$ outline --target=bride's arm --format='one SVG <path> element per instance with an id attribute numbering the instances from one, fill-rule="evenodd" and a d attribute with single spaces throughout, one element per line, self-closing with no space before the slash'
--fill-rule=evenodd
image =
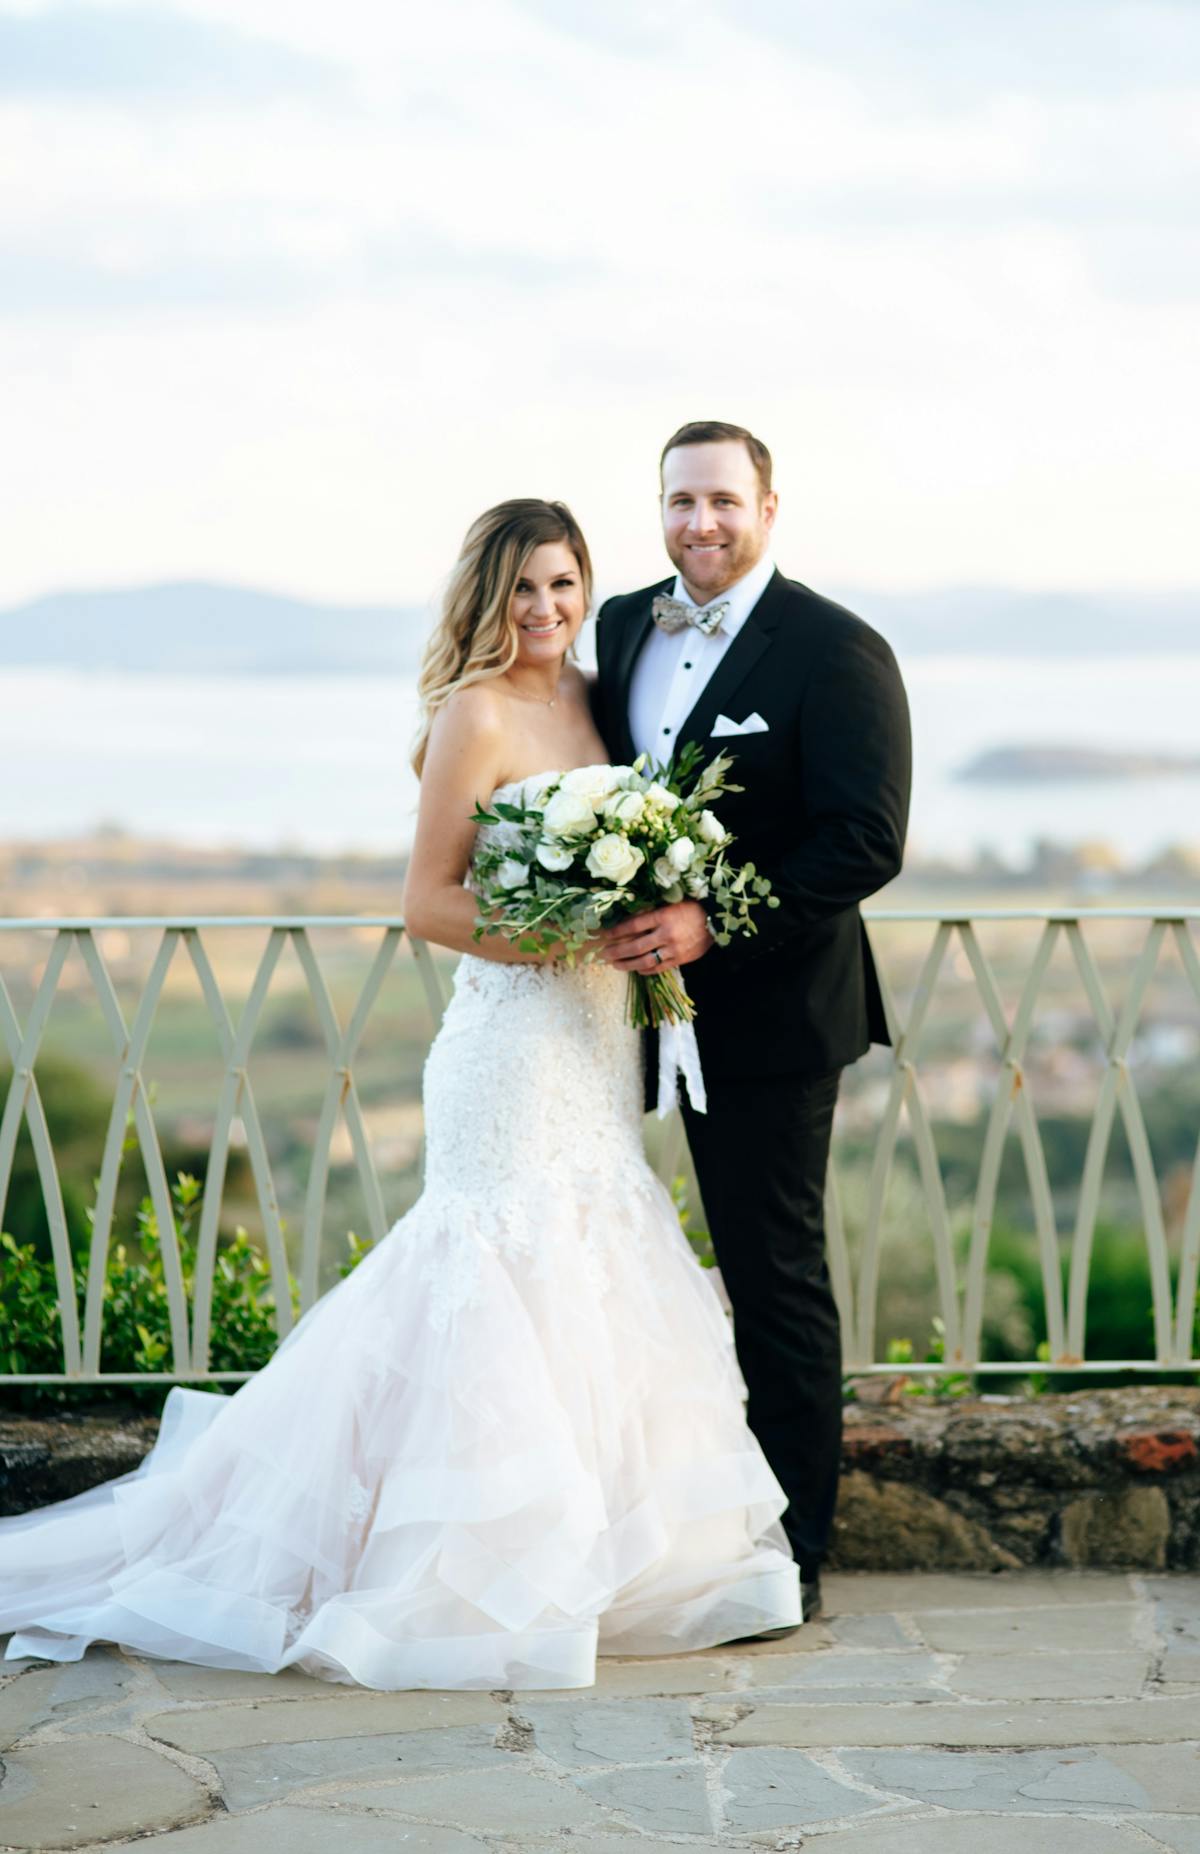
<path id="1" fill-rule="evenodd" d="M 431 731 L 421 779 L 417 829 L 404 885 L 403 910 L 410 934 L 453 950 L 504 963 L 542 963 L 544 955 L 522 953 L 499 933 L 472 939 L 479 912 L 476 897 L 463 886 L 474 846 L 476 827 L 470 820 L 479 800 L 485 802 L 510 769 L 504 759 L 511 746 L 500 698 L 483 683 L 456 691 L 436 716 Z"/>

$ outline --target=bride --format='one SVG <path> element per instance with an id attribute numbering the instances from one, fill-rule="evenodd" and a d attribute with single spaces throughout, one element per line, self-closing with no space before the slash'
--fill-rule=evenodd
<path id="1" fill-rule="evenodd" d="M 499 935 L 473 941 L 477 905 L 466 886 L 476 802 L 606 758 L 571 651 L 591 599 L 591 567 L 582 534 L 563 504 L 518 499 L 486 512 L 468 532 L 423 669 L 424 722 L 413 759 L 422 778 L 419 821 L 404 898 L 410 931 L 465 955 L 423 1076 L 428 1160 L 423 1196 L 353 1272 L 307 1312 L 262 1370 L 231 1397 L 176 1386 L 168 1394 L 157 1444 L 139 1469 L 56 1505 L 0 1521 L 0 1630 L 13 1630 L 7 1655 L 77 1660 L 94 1640 L 206 1666 L 271 1672 L 293 1665 L 329 1680 L 375 1688 L 573 1688 L 594 1682 L 596 1654 L 670 1654 L 800 1622 L 798 1574 L 778 1522 L 785 1498 L 744 1420 L 741 1383 L 726 1317 L 642 1151 L 639 1037 L 624 1021 L 625 974 L 600 959 L 576 966 L 519 950 Z"/>

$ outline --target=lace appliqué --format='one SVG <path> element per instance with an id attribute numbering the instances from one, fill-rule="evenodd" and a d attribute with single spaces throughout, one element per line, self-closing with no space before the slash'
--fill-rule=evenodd
<path id="1" fill-rule="evenodd" d="M 315 1606 L 310 1589 L 306 1591 L 300 1602 L 293 1608 L 289 1608 L 286 1613 L 286 1640 L 288 1647 L 292 1646 L 303 1633 L 311 1621 L 315 1612 Z"/>
<path id="2" fill-rule="evenodd" d="M 366 1520 L 371 1510 L 373 1499 L 371 1490 L 352 1474 L 345 1506 L 346 1517 L 353 1523 L 359 1524 Z"/>
<path id="3" fill-rule="evenodd" d="M 430 1319 L 440 1328 L 481 1293 L 487 1255 L 524 1265 L 535 1278 L 553 1268 L 555 1245 L 569 1239 L 576 1246 L 590 1291 L 601 1294 L 610 1280 L 614 1243 L 624 1249 L 651 1225 L 645 1206 L 666 1194 L 646 1162 L 642 1141 L 641 1037 L 625 1021 L 627 977 L 599 963 L 570 967 L 499 963 L 466 954 L 457 968 L 454 991 L 425 1066 L 426 1177 L 424 1193 L 396 1234 L 426 1249 L 421 1278 L 430 1292 Z"/>

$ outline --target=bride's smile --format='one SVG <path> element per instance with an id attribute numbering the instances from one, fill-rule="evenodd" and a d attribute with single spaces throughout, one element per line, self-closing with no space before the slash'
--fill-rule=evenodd
<path id="1" fill-rule="evenodd" d="M 567 651 L 576 638 L 583 623 L 586 608 L 579 568 L 570 547 L 563 543 L 544 543 L 533 550 L 512 593 L 511 617 L 518 636 L 518 655 L 513 667 L 539 669 L 554 663 Z"/>

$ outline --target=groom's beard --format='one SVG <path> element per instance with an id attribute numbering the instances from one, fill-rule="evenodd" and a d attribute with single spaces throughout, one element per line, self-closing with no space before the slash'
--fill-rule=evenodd
<path id="1" fill-rule="evenodd" d="M 667 553 L 686 584 L 697 597 L 697 603 L 708 603 L 752 570 L 765 553 L 769 536 L 764 528 L 745 532 L 726 540 L 719 551 L 709 554 L 694 554 L 686 541 L 666 541 Z"/>

